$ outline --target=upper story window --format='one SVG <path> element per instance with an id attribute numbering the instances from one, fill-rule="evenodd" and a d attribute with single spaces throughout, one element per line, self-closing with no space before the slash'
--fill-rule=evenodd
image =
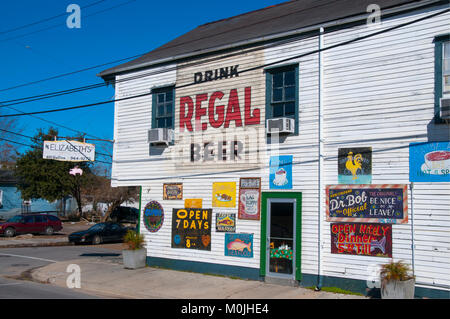
<path id="1" fill-rule="evenodd" d="M 450 96 L 450 41 L 448 41 L 443 43 L 443 60 L 442 64 L 443 68 L 443 92 L 445 95 L 449 94 Z"/>
<path id="2" fill-rule="evenodd" d="M 153 89 L 152 100 L 152 128 L 167 128 L 174 129 L 174 86 L 169 87 Z"/>
<path id="3" fill-rule="evenodd" d="M 450 99 L 450 34 L 438 36 L 434 39 L 435 47 L 435 105 L 434 109 L 435 113 L 435 123 L 439 124 L 445 122 L 443 118 L 441 118 L 441 111 L 444 112 L 444 109 L 441 110 L 441 98 Z M 445 111 L 448 115 L 448 103 Z"/>
<path id="4" fill-rule="evenodd" d="M 299 102 L 298 93 L 299 89 L 298 72 L 298 65 L 290 65 L 266 70 L 266 119 L 286 117 L 295 119 L 296 124 L 295 134 L 298 134 L 298 106 Z"/>

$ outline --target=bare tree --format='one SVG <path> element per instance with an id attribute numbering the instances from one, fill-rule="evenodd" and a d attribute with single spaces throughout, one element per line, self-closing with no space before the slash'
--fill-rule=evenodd
<path id="1" fill-rule="evenodd" d="M 133 202 L 138 200 L 138 187 L 111 187 L 111 181 L 107 177 L 96 175 L 91 175 L 92 181 L 89 187 L 83 188 L 83 195 L 90 198 L 94 205 L 101 202 L 107 204 L 107 210 L 105 214 L 102 219 L 102 221 L 106 221 L 113 210 L 124 202 L 127 201 Z"/>
<path id="2" fill-rule="evenodd" d="M 0 119 L 0 167 L 11 168 L 16 159 L 19 154 L 18 150 L 21 146 L 13 141 L 19 141 L 23 140 L 20 134 L 23 130 L 19 128 L 19 124 L 17 118 L 12 118 L 4 117 Z M 2 113 L 0 107 L 0 114 Z M 27 143 L 22 141 L 23 144 Z"/>

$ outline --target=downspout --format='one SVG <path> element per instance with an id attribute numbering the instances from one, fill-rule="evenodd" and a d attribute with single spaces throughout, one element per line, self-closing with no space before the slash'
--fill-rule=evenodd
<path id="1" fill-rule="evenodd" d="M 142 205 L 142 186 L 139 186 L 139 209 L 138 220 L 136 232 L 139 234 L 140 234 L 141 217 L 142 216 L 141 207 L 142 209 L 141 203 Z"/>
<path id="2" fill-rule="evenodd" d="M 414 206 L 413 201 L 414 203 L 414 197 L 413 193 L 414 183 L 412 182 L 410 183 L 411 201 L 411 256 L 412 262 L 411 262 L 413 277 L 415 274 L 415 265 L 414 261 L 415 259 L 414 252 L 415 248 L 414 233 Z"/>
<path id="3" fill-rule="evenodd" d="M 318 257 L 317 282 L 316 291 L 320 291 L 322 287 L 322 270 L 321 266 L 322 260 L 322 251 L 321 244 L 322 246 L 321 225 L 324 214 L 323 203 L 324 180 L 323 175 L 323 102 L 324 73 L 323 66 L 324 54 L 322 50 L 324 46 L 324 28 L 321 26 L 319 36 L 319 49 L 318 58 L 319 74 L 318 119 L 318 167 L 318 237 Z"/>

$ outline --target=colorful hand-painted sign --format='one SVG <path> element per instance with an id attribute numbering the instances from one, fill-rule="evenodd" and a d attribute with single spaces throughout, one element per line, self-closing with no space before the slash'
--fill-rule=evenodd
<path id="1" fill-rule="evenodd" d="M 183 197 L 183 184 L 181 183 L 164 183 L 163 186 L 163 199 L 166 200 L 181 200 Z"/>
<path id="2" fill-rule="evenodd" d="M 225 256 L 243 257 L 248 258 L 253 258 L 253 234 L 243 233 L 225 233 Z"/>
<path id="3" fill-rule="evenodd" d="M 216 231 L 219 232 L 235 232 L 236 228 L 236 214 L 221 213 L 217 213 L 216 216 Z"/>
<path id="4" fill-rule="evenodd" d="M 212 189 L 212 207 L 236 207 L 236 182 L 214 182 Z"/>
<path id="5" fill-rule="evenodd" d="M 326 209 L 327 221 L 354 222 L 389 223 L 408 223 L 408 210 L 407 185 L 328 185 L 326 188 Z"/>
<path id="6" fill-rule="evenodd" d="M 172 239 L 171 248 L 182 248 L 202 250 L 211 250 L 211 231 L 212 209 L 188 209 L 184 208 L 178 209 L 174 208 L 172 216 Z"/>
<path id="7" fill-rule="evenodd" d="M 164 220 L 164 211 L 162 206 L 159 202 L 155 201 L 151 201 L 145 205 L 143 213 L 143 218 L 144 224 L 148 231 L 151 232 L 156 232 L 162 227 Z"/>
<path id="8" fill-rule="evenodd" d="M 358 148 L 338 148 L 338 184 L 371 184 L 372 180 L 372 147 L 360 147 Z"/>
<path id="9" fill-rule="evenodd" d="M 241 178 L 240 181 L 239 196 L 239 200 L 238 217 L 241 219 L 260 220 L 260 204 L 261 182 L 261 178 Z"/>
<path id="10" fill-rule="evenodd" d="M 384 257 L 392 257 L 392 225 L 384 224 L 351 223 L 350 223 L 333 223 L 330 225 L 331 231 L 331 253 L 336 254 L 345 254 Z"/>
<path id="11" fill-rule="evenodd" d="M 430 142 L 428 143 L 411 143 L 409 146 L 409 182 L 450 182 L 450 142 Z"/>
<path id="12" fill-rule="evenodd" d="M 282 156 L 271 156 L 270 160 L 269 177 L 269 189 L 292 189 L 293 185 L 292 176 L 292 171 L 293 155 L 284 155 Z"/>
<path id="13" fill-rule="evenodd" d="M 202 208 L 202 199 L 200 198 L 197 198 L 193 199 L 185 199 L 185 208 Z"/>

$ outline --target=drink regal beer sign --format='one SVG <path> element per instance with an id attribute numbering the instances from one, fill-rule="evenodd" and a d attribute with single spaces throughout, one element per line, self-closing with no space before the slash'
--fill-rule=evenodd
<path id="1" fill-rule="evenodd" d="M 362 185 L 328 185 L 326 188 L 326 211 L 327 221 L 352 222 L 391 223 L 408 223 L 408 210 L 407 185 Z"/>

